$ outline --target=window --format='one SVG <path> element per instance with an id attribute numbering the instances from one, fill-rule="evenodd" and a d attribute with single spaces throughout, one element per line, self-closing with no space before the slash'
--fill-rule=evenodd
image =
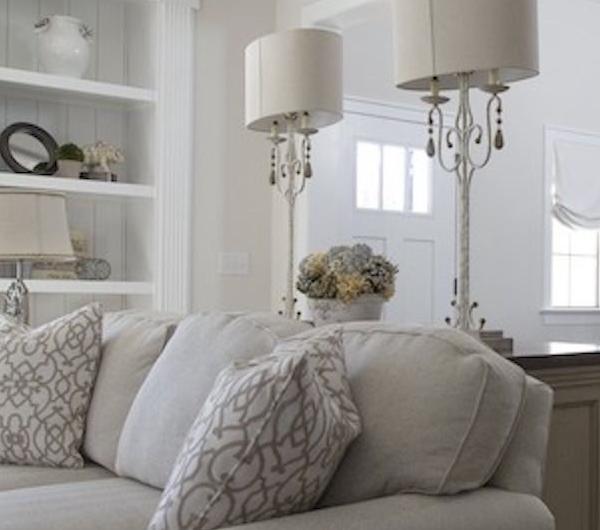
<path id="1" fill-rule="evenodd" d="M 421 214 L 427 214 L 431 212 L 431 185 L 432 163 L 423 149 L 416 149 L 398 145 L 384 144 L 367 141 L 358 141 L 356 145 L 356 208 L 362 209 Z"/>
<path id="2" fill-rule="evenodd" d="M 594 230 L 570 229 L 556 220 L 552 220 L 552 264 L 551 303 L 553 307 L 576 308 L 594 308 L 599 306 L 599 264 L 600 232 Z"/>
<path id="3" fill-rule="evenodd" d="M 600 182 L 597 175 L 597 168 L 600 163 L 600 136 L 587 133 L 546 127 L 546 158 L 545 165 L 548 214 L 551 220 L 547 225 L 550 232 L 547 236 L 548 254 L 547 301 L 552 309 L 600 309 L 600 229 L 597 221 L 600 217 Z"/>

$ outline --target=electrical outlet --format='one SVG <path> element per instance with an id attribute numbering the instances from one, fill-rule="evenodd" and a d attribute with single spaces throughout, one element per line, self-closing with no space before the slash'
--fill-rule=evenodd
<path id="1" fill-rule="evenodd" d="M 250 254 L 247 252 L 225 252 L 219 254 L 218 261 L 218 274 L 226 276 L 244 276 L 249 274 L 250 270 Z"/>

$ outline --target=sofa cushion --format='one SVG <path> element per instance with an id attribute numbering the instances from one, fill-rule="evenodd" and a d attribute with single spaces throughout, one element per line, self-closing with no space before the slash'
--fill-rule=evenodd
<path id="1" fill-rule="evenodd" d="M 65 483 L 80 482 L 110 478 L 115 478 L 115 475 L 108 470 L 92 464 L 88 464 L 80 469 L 68 469 L 26 466 L 4 465 L 0 466 L 0 492 L 18 489 Z"/>
<path id="2" fill-rule="evenodd" d="M 102 359 L 87 419 L 87 426 L 84 447 L 85 455 L 91 460 L 109 469 L 114 471 L 119 438 L 126 418 L 135 397 L 147 375 L 175 328 L 179 318 L 173 315 L 135 311 L 124 311 L 105 315 L 103 325 Z"/>
<path id="3" fill-rule="evenodd" d="M 31 331 L 18 326 L 0 338 L 0 463 L 75 468 L 83 467 L 84 462 L 80 452 L 83 441 L 86 417 L 100 360 L 102 312 L 99 304 L 92 304 Z M 5 320 L 3 328 L 10 324 L 6 317 L 0 317 Z"/>
<path id="4" fill-rule="evenodd" d="M 499 464 L 519 418 L 524 400 L 526 378 L 523 371 L 466 334 L 451 329 L 435 330 L 420 328 L 411 329 L 383 323 L 352 323 L 344 326 L 344 340 L 352 392 L 363 421 L 363 433 L 351 446 L 322 501 L 323 506 L 343 504 L 398 493 L 450 494 L 478 488 L 487 483 Z"/>
<path id="5" fill-rule="evenodd" d="M 136 397 L 127 418 L 120 438 L 117 457 L 117 470 L 120 475 L 127 476 L 156 487 L 164 488 L 187 433 L 209 393 L 219 372 L 235 360 L 251 359 L 271 352 L 279 340 L 306 330 L 309 325 L 269 314 L 231 314 L 215 312 L 208 312 L 188 317 L 179 326 L 160 357 L 151 370 Z"/>
<path id="6" fill-rule="evenodd" d="M 39 487 L 9 491 L 0 493 L 0 530 L 145 530 L 160 498 L 160 491 L 130 480 L 115 478 L 111 479 Z"/>
<path id="7" fill-rule="evenodd" d="M 409 494 L 382 498 L 355 504 L 314 511 L 303 514 L 231 528 L 227 530 L 421 530 L 555 530 L 553 516 L 541 500 L 533 496 L 487 488 L 472 492 L 453 496 L 437 497 Z"/>
<path id="8" fill-rule="evenodd" d="M 360 418 L 352 400 L 347 380 L 342 340 L 338 332 L 304 341 L 285 343 L 276 348 L 273 354 L 250 361 L 239 361 L 222 372 L 192 427 L 174 468 L 156 513 L 149 528 L 153 530 L 215 529 L 307 511 L 315 506 L 341 460 L 348 445 L 360 432 Z"/>

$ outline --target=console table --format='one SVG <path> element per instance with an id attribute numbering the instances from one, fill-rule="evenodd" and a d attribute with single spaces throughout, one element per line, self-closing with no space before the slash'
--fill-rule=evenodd
<path id="1" fill-rule="evenodd" d="M 520 346 L 507 358 L 524 368 L 529 374 L 554 388 L 554 408 L 548 452 L 545 493 L 545 500 L 556 519 L 556 530 L 600 530 L 600 344 L 555 343 Z"/>

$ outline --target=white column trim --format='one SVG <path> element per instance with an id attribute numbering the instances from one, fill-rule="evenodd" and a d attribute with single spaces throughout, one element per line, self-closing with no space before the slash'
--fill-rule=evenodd
<path id="1" fill-rule="evenodd" d="M 191 208 L 193 161 L 194 107 L 194 87 L 195 11 L 184 3 L 163 2 L 157 6 L 158 12 L 157 22 L 159 31 L 157 81 L 158 101 L 156 115 L 157 133 L 156 137 L 157 165 L 156 248 L 155 308 L 159 310 L 186 313 L 191 309 Z"/>

